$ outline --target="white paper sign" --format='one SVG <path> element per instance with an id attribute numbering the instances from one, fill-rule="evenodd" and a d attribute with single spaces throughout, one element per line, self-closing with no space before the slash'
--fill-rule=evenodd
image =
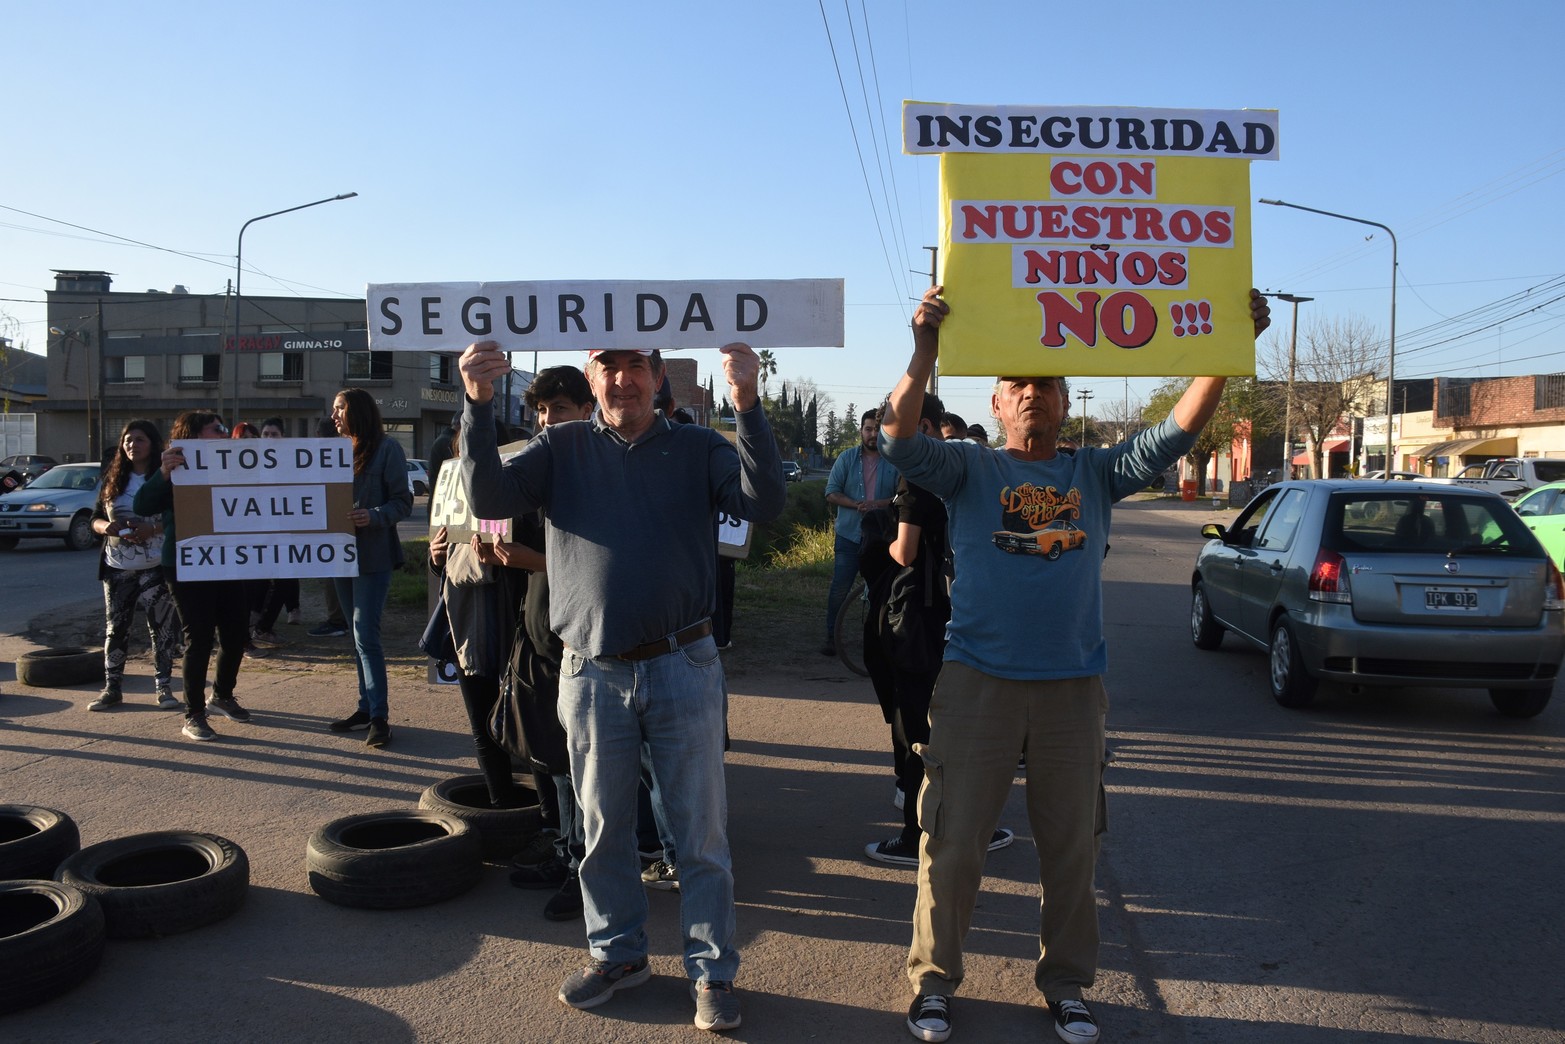
<path id="1" fill-rule="evenodd" d="M 183 450 L 186 466 L 172 471 L 172 481 L 176 486 L 199 485 L 298 483 L 328 483 L 351 482 L 353 478 L 353 454 L 351 440 L 339 437 L 326 439 L 306 438 L 285 439 L 195 440 L 175 440 L 169 445 Z"/>
<path id="2" fill-rule="evenodd" d="M 213 529 L 220 533 L 273 533 L 323 531 L 328 527 L 325 485 L 295 486 L 212 487 Z"/>
<path id="3" fill-rule="evenodd" d="M 753 532 L 751 522 L 719 511 L 716 516 L 718 539 L 718 554 L 722 557 L 741 559 L 748 558 Z"/>
<path id="4" fill-rule="evenodd" d="M 372 350 L 458 351 L 475 341 L 494 340 L 506 351 L 621 349 L 713 349 L 737 341 L 756 348 L 801 347 L 840 347 L 844 345 L 844 282 L 840 279 L 793 280 L 618 280 L 398 283 L 369 284 L 366 293 Z"/>
<path id="5" fill-rule="evenodd" d="M 356 537 L 350 534 L 324 533 L 309 535 L 289 533 L 247 535 L 235 534 L 207 535 L 178 540 L 176 544 L 177 575 L 182 579 L 217 580 L 275 576 L 309 578 L 356 575 Z"/>

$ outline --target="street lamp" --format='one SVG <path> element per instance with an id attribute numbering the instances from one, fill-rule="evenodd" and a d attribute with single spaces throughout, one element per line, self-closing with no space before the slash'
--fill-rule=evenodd
<path id="1" fill-rule="evenodd" d="M 1283 293 L 1267 294 L 1267 295 L 1292 304 L 1292 326 L 1289 351 L 1285 401 L 1284 450 L 1284 463 L 1283 476 L 1292 478 L 1291 412 L 1293 388 L 1295 377 L 1298 304 L 1315 300 L 1312 298 Z"/>
<path id="2" fill-rule="evenodd" d="M 240 229 L 236 251 L 236 269 L 234 291 L 233 347 L 233 366 L 232 385 L 233 399 L 228 414 L 229 424 L 237 423 L 238 373 L 242 265 L 242 247 L 244 234 L 249 225 L 262 220 L 327 203 L 357 197 L 356 191 L 342 194 L 251 218 Z"/>
<path id="3" fill-rule="evenodd" d="M 1392 452 L 1392 419 L 1394 384 L 1397 263 L 1397 241 L 1394 233 L 1386 224 L 1273 199 L 1260 199 L 1259 203 L 1291 208 L 1379 228 L 1387 232 L 1391 239 L 1392 247 L 1391 312 L 1388 346 L 1388 374 L 1386 388 L 1386 434 L 1384 481 L 1391 481 L 1394 466 Z"/>
<path id="4" fill-rule="evenodd" d="M 1081 435 L 1081 445 L 1084 449 L 1087 444 L 1087 403 L 1090 398 L 1094 397 L 1094 393 L 1084 388 L 1077 392 L 1077 396 L 1082 400 Z"/>

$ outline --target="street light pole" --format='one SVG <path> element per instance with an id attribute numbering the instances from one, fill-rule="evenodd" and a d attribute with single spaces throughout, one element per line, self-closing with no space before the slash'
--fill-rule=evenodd
<path id="1" fill-rule="evenodd" d="M 1083 388 L 1076 395 L 1082 400 L 1081 435 L 1081 444 L 1084 448 L 1087 443 L 1087 401 L 1095 395 L 1092 391 Z"/>
<path id="2" fill-rule="evenodd" d="M 1284 293 L 1266 294 L 1292 304 L 1292 326 L 1289 351 L 1285 401 L 1284 446 L 1284 465 L 1283 474 L 1285 478 L 1292 478 L 1291 412 L 1293 389 L 1295 377 L 1298 305 L 1315 299 Z"/>
<path id="3" fill-rule="evenodd" d="M 1272 199 L 1259 199 L 1260 203 L 1291 208 L 1379 228 L 1390 236 L 1392 245 L 1391 311 L 1388 347 L 1388 374 L 1386 386 L 1386 434 L 1384 480 L 1390 481 L 1395 467 L 1392 450 L 1392 429 L 1395 353 L 1396 301 L 1396 291 L 1398 264 L 1398 250 L 1396 236 L 1389 226 L 1373 221 Z"/>
<path id="4" fill-rule="evenodd" d="M 238 374 L 240 317 L 242 264 L 242 247 L 244 234 L 250 225 L 258 221 L 327 203 L 357 197 L 357 192 L 349 192 L 255 217 L 246 221 L 239 232 L 236 250 L 236 270 L 234 288 L 233 340 L 231 349 L 233 357 L 233 370 L 231 384 L 233 398 L 227 411 L 228 421 L 231 425 L 237 423 Z"/>

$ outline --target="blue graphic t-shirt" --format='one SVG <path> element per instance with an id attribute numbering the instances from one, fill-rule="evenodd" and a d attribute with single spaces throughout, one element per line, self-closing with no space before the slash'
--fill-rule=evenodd
<path id="1" fill-rule="evenodd" d="M 882 453 L 910 480 L 937 494 L 946 503 L 955 575 L 945 657 L 995 677 L 1023 680 L 1097 676 L 1107 668 L 1102 623 L 1101 566 L 1110 528 L 1111 504 L 1140 489 L 1192 447 L 1196 438 L 1170 419 L 1110 449 L 1085 448 L 1044 461 L 1019 461 L 1006 452 L 964 440 L 944 442 L 920 435 L 900 440 L 881 435 Z"/>

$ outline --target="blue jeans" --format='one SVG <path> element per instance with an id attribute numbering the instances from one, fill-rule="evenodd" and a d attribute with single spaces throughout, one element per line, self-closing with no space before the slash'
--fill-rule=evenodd
<path id="1" fill-rule="evenodd" d="M 351 628 L 354 642 L 359 691 L 358 709 L 375 718 L 388 718 L 387 676 L 381 638 L 381 620 L 389 592 L 391 570 L 364 573 L 356 577 L 333 577 L 339 602 L 346 612 L 351 606 Z"/>
<path id="2" fill-rule="evenodd" d="M 556 858 L 570 869 L 579 871 L 584 846 L 582 818 L 579 804 L 576 799 L 571 778 L 567 773 L 550 776 L 555 788 L 558 807 L 558 827 L 559 835 L 555 842 Z"/>
<path id="3" fill-rule="evenodd" d="M 860 543 L 837 534 L 834 538 L 834 568 L 828 598 L 826 625 L 826 643 L 835 644 L 835 630 L 837 615 L 851 588 L 859 568 L 860 556 Z"/>
<path id="4" fill-rule="evenodd" d="M 558 713 L 567 730 L 571 771 L 583 818 L 585 850 L 580 869 L 588 943 L 593 958 L 619 963 L 639 961 L 649 950 L 645 929 L 647 901 L 636 850 L 637 792 L 643 760 L 651 767 L 678 851 L 685 972 L 693 980 L 733 981 L 738 967 L 732 870 L 726 831 L 727 812 L 723 757 L 726 685 L 715 642 L 710 635 L 672 653 L 635 663 L 608 657 L 590 660 L 566 648 L 561 669 Z"/>

